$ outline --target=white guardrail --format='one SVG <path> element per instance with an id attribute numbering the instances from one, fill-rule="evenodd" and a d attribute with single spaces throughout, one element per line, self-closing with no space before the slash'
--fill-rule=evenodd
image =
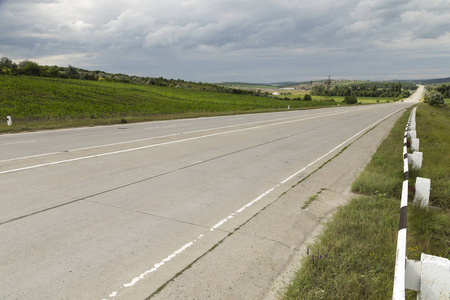
<path id="1" fill-rule="evenodd" d="M 421 261 L 408 260 L 406 256 L 407 220 L 408 190 L 408 180 L 409 174 L 408 163 L 411 164 L 413 169 L 420 169 L 422 164 L 423 153 L 419 152 L 419 139 L 417 138 L 415 117 L 416 113 L 416 108 L 412 109 L 405 131 L 403 149 L 404 172 L 401 199 L 399 229 L 398 234 L 394 279 L 393 294 L 393 300 L 405 300 L 405 289 L 416 290 L 418 293 L 417 299 L 450 299 L 450 261 L 445 258 L 433 256 L 421 253 Z M 428 209 L 431 180 L 426 178 L 416 177 L 414 204 L 422 207 Z M 413 152 L 412 154 L 408 154 L 408 142 Z"/>

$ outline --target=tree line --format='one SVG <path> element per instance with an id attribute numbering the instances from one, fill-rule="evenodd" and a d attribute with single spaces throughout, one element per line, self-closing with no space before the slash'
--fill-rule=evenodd
<path id="1" fill-rule="evenodd" d="M 445 104 L 444 99 L 445 98 L 450 98 L 450 84 L 441 84 L 433 87 L 428 90 L 425 94 L 424 98 L 426 102 L 433 106 L 435 106 L 439 107 Z"/>
<path id="2" fill-rule="evenodd" d="M 412 91 L 417 89 L 416 85 L 412 83 L 380 82 L 375 82 L 367 83 L 357 83 L 336 85 L 332 88 L 328 89 L 323 85 L 318 85 L 314 86 L 311 95 L 330 96 L 350 96 L 352 95 L 356 97 L 383 97 L 406 98 L 410 96 Z"/>
<path id="3" fill-rule="evenodd" d="M 3 75 L 21 75 L 47 77 L 68 79 L 87 80 L 96 81 L 117 82 L 154 85 L 164 86 L 175 85 L 180 81 L 170 80 L 161 77 L 157 78 L 148 77 L 132 76 L 124 74 L 113 74 L 98 70 L 93 71 L 77 68 L 70 65 L 67 67 L 40 65 L 38 63 L 28 60 L 23 60 L 17 64 L 5 56 L 0 59 L 0 69 Z"/>
<path id="4" fill-rule="evenodd" d="M 18 76 L 22 75 L 68 79 L 85 80 L 111 82 L 117 82 L 144 85 L 165 86 L 170 87 L 191 89 L 227 93 L 264 97 L 269 97 L 270 93 L 257 90 L 248 90 L 226 87 L 208 83 L 186 81 L 179 79 L 168 79 L 161 77 L 148 77 L 132 76 L 124 74 L 113 74 L 102 71 L 91 71 L 74 67 L 70 65 L 67 67 L 40 65 L 38 63 L 28 60 L 23 60 L 17 64 L 7 57 L 0 58 L 0 74 Z"/>

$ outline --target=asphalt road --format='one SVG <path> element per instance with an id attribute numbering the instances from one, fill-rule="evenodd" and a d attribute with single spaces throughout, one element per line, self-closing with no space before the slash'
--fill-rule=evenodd
<path id="1" fill-rule="evenodd" d="M 0 135 L 0 299 L 145 299 L 163 285 L 169 283 L 156 298 L 258 298 L 267 293 L 273 281 L 298 250 L 298 245 L 288 245 L 276 238 L 291 229 L 282 227 L 279 205 L 286 193 L 292 193 L 292 186 L 313 172 L 351 143 L 355 153 L 367 153 L 388 133 L 389 127 L 416 98 L 403 102 L 386 104 L 193 119 L 5 135 Z M 268 255 L 258 241 L 269 241 L 288 249 L 273 271 L 257 274 L 271 267 L 254 263 Z M 305 225 L 297 232 L 299 243 L 315 229 L 317 217 L 303 220 Z M 316 192 L 316 184 L 309 178 L 294 190 Z M 368 159 L 361 159 L 351 170 L 360 170 Z M 329 176 L 337 177 L 335 170 L 342 167 L 331 166 Z M 367 143 L 357 148 L 355 140 L 364 138 Z M 263 229 L 269 227 L 274 236 L 269 239 Z M 294 212 L 289 210 L 289 219 L 296 219 Z M 370 135 L 377 135 L 373 142 Z"/>

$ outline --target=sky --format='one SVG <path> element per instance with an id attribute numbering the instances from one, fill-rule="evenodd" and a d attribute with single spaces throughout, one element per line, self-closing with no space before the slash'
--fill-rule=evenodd
<path id="1" fill-rule="evenodd" d="M 421 79 L 450 77 L 450 0 L 162 0 L 0 0 L 0 57 L 6 56 L 17 63 L 26 59 L 44 65 L 73 66 L 80 68 L 133 75 L 171 78 L 207 82 L 241 81 L 260 83 L 325 79 L 329 76 L 334 79 L 382 80 L 405 79 Z"/>

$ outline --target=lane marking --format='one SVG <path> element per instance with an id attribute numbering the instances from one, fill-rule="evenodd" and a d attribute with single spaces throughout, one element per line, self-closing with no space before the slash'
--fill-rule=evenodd
<path id="1" fill-rule="evenodd" d="M 20 160 L 29 158 L 33 158 L 45 156 L 57 154 L 61 153 L 62 152 L 53 152 L 49 153 L 41 154 L 29 156 L 17 158 L 2 160 L 0 160 L 0 162 L 6 162 Z"/>
<path id="2" fill-rule="evenodd" d="M 29 140 L 27 141 L 14 142 L 4 143 L 0 144 L 0 146 L 11 145 L 19 144 L 28 143 L 32 143 L 37 141 L 35 140 Z"/>
<path id="3" fill-rule="evenodd" d="M 404 109 L 405 108 L 400 108 L 394 112 L 378 120 L 352 136 L 328 152 L 307 165 L 300 170 L 296 172 L 262 194 L 253 200 L 249 202 L 239 209 L 220 221 L 210 228 L 210 232 L 215 230 L 219 228 L 229 220 L 233 218 L 238 214 L 243 212 L 246 209 L 250 207 L 268 195 L 272 192 L 277 188 L 286 183 L 305 170 L 344 145 L 361 134 L 395 114 Z M 191 241 L 184 245 L 180 248 L 161 261 L 155 264 L 152 269 L 146 271 L 134 278 L 131 282 L 123 284 L 121 288 L 130 288 L 139 281 L 144 278 L 149 274 L 156 271 L 167 262 L 183 252 L 187 249 L 192 246 L 200 239 L 206 235 L 202 234 L 198 238 Z M 119 292 L 113 292 L 115 296 L 110 296 L 110 298 L 114 298 Z"/>
<path id="4" fill-rule="evenodd" d="M 182 133 L 174 133 L 176 134 L 172 134 L 161 136 L 149 138 L 140 139 L 129 141 L 120 142 L 107 144 L 96 146 L 87 147 L 79 148 L 68 150 L 68 152 L 74 152 L 78 151 L 95 149 L 104 147 L 108 147 L 113 146 L 139 142 L 152 140 L 160 138 L 172 137 L 173 136 L 179 135 Z"/>
<path id="5" fill-rule="evenodd" d="M 57 161 L 29 166 L 20 168 L 1 171 L 0 175 L 5 174 L 39 168 L 49 166 L 78 161 L 102 157 L 125 153 L 130 152 L 168 145 L 192 141 L 221 135 L 252 130 L 268 127 L 297 122 L 329 116 L 337 115 L 347 113 L 347 111 L 343 112 L 320 114 L 304 118 L 262 125 L 247 128 L 231 130 L 222 132 L 204 135 L 196 137 L 189 138 L 166 142 L 122 150 L 115 151 L 80 157 L 76 158 Z M 189 132 L 192 133 L 201 132 L 206 130 L 200 130 Z"/>
<path id="6" fill-rule="evenodd" d="M 241 126 L 246 126 L 256 124 L 289 119 L 297 118 L 299 117 L 290 117 L 286 118 L 282 118 L 271 120 L 258 121 L 240 124 L 230 125 L 225 126 L 206 129 L 185 132 L 181 132 L 167 135 L 160 136 L 148 138 L 134 140 L 121 142 L 106 144 L 95 146 L 86 147 L 71 149 L 66 151 L 62 151 L 46 153 L 16 158 L 3 160 L 0 160 L 0 162 L 6 162 L 19 160 L 39 157 L 57 154 L 64 152 L 71 152 L 94 149 L 125 144 L 139 142 L 148 141 L 156 139 L 165 138 L 185 134 L 189 134 L 202 132 L 222 129 Z M 166 121 L 159 121 L 164 122 L 185 121 L 186 120 L 170 120 Z M 319 116 L 328 114 L 327 112 L 322 114 L 311 115 L 313 116 Z M 76 130 L 76 128 L 71 129 L 62 129 L 65 130 Z M 349 112 L 349 110 L 345 110 L 341 113 Z M 79 128 L 85 130 L 91 127 L 87 127 L 85 128 Z M 122 126 L 120 125 L 111 125 L 114 126 Z M 39 133 L 45 133 L 43 132 L 36 132 Z M 30 133 L 24 133 L 27 134 L 32 134 Z M 170 127 L 169 125 L 165 127 Z"/>
<path id="7" fill-rule="evenodd" d="M 137 277 L 133 278 L 129 283 L 123 284 L 123 287 L 127 288 L 131 287 L 137 283 L 139 281 L 149 274 L 156 271 L 162 266 L 178 255 L 183 252 L 190 247 L 196 242 L 202 238 L 204 237 L 203 233 L 194 240 L 184 245 L 165 258 L 161 261 L 155 264 L 152 269 L 150 269 L 141 274 Z M 116 294 L 117 296 L 117 291 Z"/>
<path id="8" fill-rule="evenodd" d="M 152 130 L 156 129 L 169 128 L 177 127 L 177 125 L 170 125 L 166 126 L 152 127 L 148 127 L 144 129 L 146 130 Z"/>

